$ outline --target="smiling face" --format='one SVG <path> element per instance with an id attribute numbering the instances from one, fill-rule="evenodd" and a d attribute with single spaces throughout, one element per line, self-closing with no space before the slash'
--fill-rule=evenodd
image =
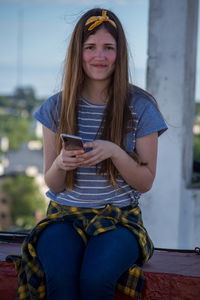
<path id="1" fill-rule="evenodd" d="M 116 41 L 112 35 L 104 28 L 100 28 L 95 34 L 90 35 L 83 45 L 83 69 L 85 73 L 89 79 L 97 81 L 99 80 L 103 81 L 107 81 L 111 76 L 115 68 L 115 64 L 117 53 L 117 48 Z"/>

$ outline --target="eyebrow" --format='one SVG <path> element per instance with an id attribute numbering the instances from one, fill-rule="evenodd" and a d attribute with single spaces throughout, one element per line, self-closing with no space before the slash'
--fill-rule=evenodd
<path id="1" fill-rule="evenodd" d="M 95 45 L 97 43 L 88 42 L 84 42 L 84 45 Z M 117 44 L 115 43 L 106 43 L 103 45 L 111 45 L 115 46 Z"/>

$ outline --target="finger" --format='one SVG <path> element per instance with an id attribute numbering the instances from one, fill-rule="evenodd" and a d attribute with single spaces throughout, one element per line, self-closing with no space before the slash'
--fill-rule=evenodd
<path id="1" fill-rule="evenodd" d="M 72 169 L 73 167 L 73 169 L 78 167 L 82 165 L 82 162 L 69 162 L 71 163 L 67 162 L 69 163 L 63 163 L 63 167 L 66 169 Z"/>
<path id="2" fill-rule="evenodd" d="M 94 141 L 92 142 L 90 142 L 84 143 L 83 147 L 84 145 L 84 148 L 96 148 L 98 144 Z"/>
<path id="3" fill-rule="evenodd" d="M 70 157 L 66 159 L 63 159 L 63 164 L 68 165 L 77 165 L 83 162 L 85 160 L 81 158 L 71 157 Z"/>
<path id="4" fill-rule="evenodd" d="M 83 162 L 81 161 L 63 161 L 63 165 L 68 166 L 73 166 L 78 165 Z"/>
<path id="5" fill-rule="evenodd" d="M 64 149 L 62 153 L 68 157 L 74 157 L 78 155 L 84 154 L 85 152 L 85 150 L 84 149 L 78 150 L 68 150 Z"/>
<path id="6" fill-rule="evenodd" d="M 86 158 L 83 162 L 84 165 L 93 165 L 98 163 L 103 160 L 101 158 L 100 156 L 94 156 L 92 157 L 91 157 L 87 159 Z"/>
<path id="7" fill-rule="evenodd" d="M 92 161 L 88 162 L 90 161 L 84 163 L 84 166 L 93 166 L 98 164 L 99 163 L 101 162 L 98 160 L 94 160 Z"/>
<path id="8" fill-rule="evenodd" d="M 89 159 L 89 158 L 97 156 L 99 152 L 98 148 L 95 149 L 93 148 L 89 151 L 84 151 L 86 152 L 82 154 L 77 156 L 78 157 L 84 158 L 85 159 Z"/>

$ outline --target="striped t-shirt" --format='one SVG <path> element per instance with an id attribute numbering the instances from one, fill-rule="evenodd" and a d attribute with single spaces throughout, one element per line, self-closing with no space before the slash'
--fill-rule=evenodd
<path id="1" fill-rule="evenodd" d="M 113 187 L 105 176 L 97 174 L 97 170 L 100 166 L 79 167 L 75 170 L 75 184 L 72 191 L 65 191 L 58 193 L 49 190 L 46 195 L 52 200 L 64 205 L 81 207 L 102 208 L 107 204 L 111 204 L 118 207 L 121 207 L 129 205 L 140 198 L 141 193 L 137 191 L 127 184 L 127 183 L 119 174 L 116 180 L 118 187 Z M 167 129 L 167 127 L 161 115 L 155 106 L 152 99 L 140 90 L 136 88 L 131 97 L 130 106 L 135 122 L 135 127 L 125 138 L 125 143 L 127 151 L 134 152 L 135 142 L 135 138 L 141 137 L 155 132 L 159 132 L 159 135 Z M 84 142 L 93 141 L 95 138 L 100 140 L 100 132 L 97 136 L 97 130 L 98 132 L 106 105 L 95 105 L 82 98 L 79 99 L 78 116 L 78 135 L 82 138 Z M 55 132 L 57 127 L 62 98 L 62 94 L 61 93 L 52 96 L 43 103 L 39 109 L 35 112 L 34 117 L 45 126 Z"/>

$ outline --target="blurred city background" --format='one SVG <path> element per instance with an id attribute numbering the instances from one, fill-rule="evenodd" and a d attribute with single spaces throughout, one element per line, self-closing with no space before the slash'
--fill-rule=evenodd
<path id="1" fill-rule="evenodd" d="M 44 216 L 48 203 L 45 193 L 47 189 L 44 183 L 43 176 L 42 131 L 40 124 L 33 119 L 33 114 L 37 107 L 47 98 L 61 89 L 62 68 L 70 35 L 76 22 L 82 13 L 94 6 L 94 1 L 87 0 L 79 1 L 58 0 L 16 1 L 0 1 L 0 138 L 0 231 L 20 231 L 29 230 Z M 105 7 L 114 11 L 122 22 L 126 33 L 130 52 L 130 77 L 133 83 L 145 89 L 146 88 L 149 11 L 149 0 L 108 0 L 106 1 L 95 1 L 95 6 Z M 200 189 L 200 54 L 200 37 L 200 26 L 198 22 L 198 36 L 196 68 L 195 109 L 193 129 L 193 160 L 191 182 L 193 188 Z"/>

